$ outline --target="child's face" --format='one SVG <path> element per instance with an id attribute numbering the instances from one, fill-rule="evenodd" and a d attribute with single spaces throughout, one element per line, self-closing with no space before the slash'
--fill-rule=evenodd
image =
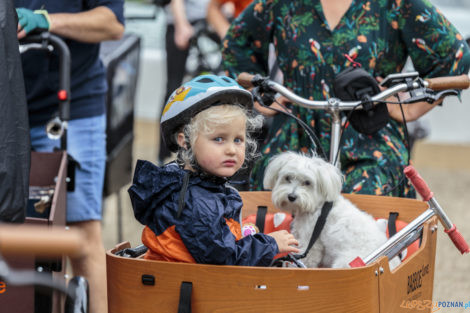
<path id="1" fill-rule="evenodd" d="M 214 128 L 214 132 L 208 133 L 199 133 L 193 147 L 193 151 L 199 165 L 208 173 L 221 177 L 229 177 L 234 175 L 240 168 L 243 165 L 245 157 L 246 121 L 245 117 L 241 116 L 236 118 L 228 125 L 222 125 Z"/>

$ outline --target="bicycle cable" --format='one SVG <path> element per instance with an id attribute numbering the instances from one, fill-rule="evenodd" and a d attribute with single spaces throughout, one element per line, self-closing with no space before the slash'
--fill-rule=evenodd
<path id="1" fill-rule="evenodd" d="M 393 104 L 397 104 L 399 105 L 403 121 L 404 133 L 404 143 L 406 147 L 408 154 L 407 166 L 410 165 L 411 153 L 411 148 L 409 135 L 405 116 L 402 104 L 403 104 L 398 94 L 396 96 L 398 101 L 396 102 L 387 102 Z M 394 191 L 405 182 L 406 182 L 406 175 L 402 173 L 400 181 L 394 186 L 390 189 L 386 191 L 384 187 L 384 193 L 391 193 Z"/>
<path id="2" fill-rule="evenodd" d="M 315 149 L 313 150 L 311 149 L 312 152 L 315 152 L 315 150 L 319 150 L 325 160 L 329 160 L 328 159 L 319 139 L 311 128 L 310 126 L 309 126 L 303 121 L 299 118 L 294 115 L 295 114 L 290 113 L 286 107 L 275 99 L 274 98 L 274 102 L 278 104 L 279 106 L 283 108 L 283 110 L 282 110 L 268 106 L 263 103 L 261 103 L 258 101 L 262 107 L 281 113 L 296 120 L 306 133 L 310 141 Z"/>

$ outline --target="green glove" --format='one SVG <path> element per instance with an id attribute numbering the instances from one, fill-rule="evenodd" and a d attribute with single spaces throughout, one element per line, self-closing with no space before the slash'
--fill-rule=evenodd
<path id="1" fill-rule="evenodd" d="M 49 30 L 50 26 L 50 21 L 48 13 L 46 10 L 37 10 L 33 11 L 29 9 L 23 8 L 18 8 L 16 9 L 19 20 L 19 23 L 22 29 L 28 34 L 33 31 L 40 32 Z"/>

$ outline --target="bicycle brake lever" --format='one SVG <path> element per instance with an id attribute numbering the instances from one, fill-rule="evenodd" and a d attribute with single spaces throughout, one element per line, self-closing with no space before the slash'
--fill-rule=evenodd
<path id="1" fill-rule="evenodd" d="M 270 104 L 274 102 L 275 96 L 275 92 L 271 90 L 264 90 L 261 85 L 257 87 L 253 88 L 252 93 L 255 101 L 259 102 L 262 106 L 267 106 L 272 105 Z"/>
<path id="2" fill-rule="evenodd" d="M 432 90 L 427 88 L 421 88 L 423 89 L 418 89 L 410 92 L 411 96 L 411 97 L 403 101 L 402 102 L 402 103 L 407 104 L 425 101 L 431 104 L 438 100 L 447 96 L 458 95 L 457 91 L 453 89 L 444 90 L 440 92 L 436 93 Z"/>
<path id="3" fill-rule="evenodd" d="M 266 89 L 266 81 L 269 80 L 269 77 L 264 77 L 259 74 L 255 74 L 257 75 L 254 75 L 251 81 L 251 84 L 256 87 L 265 87 L 262 89 Z"/>
<path id="4" fill-rule="evenodd" d="M 444 90 L 436 94 L 435 95 L 435 100 L 438 100 L 445 97 L 450 96 L 458 96 L 459 94 L 459 92 L 457 90 L 453 89 L 447 89 L 449 90 Z"/>

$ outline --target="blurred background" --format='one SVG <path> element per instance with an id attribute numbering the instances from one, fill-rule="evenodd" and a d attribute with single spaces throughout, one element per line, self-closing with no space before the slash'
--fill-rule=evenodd
<path id="1" fill-rule="evenodd" d="M 104 241 L 106 249 L 111 249 L 117 242 L 130 241 L 132 246 L 139 245 L 142 226 L 134 219 L 127 191 L 134 166 L 137 159 L 145 159 L 156 163 L 159 143 L 158 137 L 159 117 L 166 92 L 166 65 L 165 42 L 166 19 L 164 9 L 155 6 L 149 1 L 126 1 L 125 7 L 126 23 L 126 36 L 121 43 L 104 43 L 102 50 L 103 59 L 110 72 L 108 79 L 112 87 L 108 99 L 109 124 L 108 141 L 108 152 L 109 156 L 105 207 L 103 211 Z M 455 97 L 446 99 L 443 106 L 434 109 L 417 123 L 410 125 L 421 138 L 415 144 L 412 157 L 412 162 L 435 193 L 436 198 L 452 220 L 458 225 L 465 238 L 470 242 L 470 90 L 462 92 L 461 101 Z M 444 233 L 441 226 L 437 249 L 434 294 L 434 301 L 462 301 L 466 303 L 470 301 L 470 256 L 461 256 Z M 470 0 L 431 0 L 457 28 L 466 39 L 470 38 Z M 207 38 L 191 51 L 187 64 L 188 71 L 194 70 L 200 61 L 198 58 L 202 52 L 209 62 L 220 62 L 220 56 L 217 51 L 217 44 Z M 454 307 L 445 312 L 465 312 Z"/>

